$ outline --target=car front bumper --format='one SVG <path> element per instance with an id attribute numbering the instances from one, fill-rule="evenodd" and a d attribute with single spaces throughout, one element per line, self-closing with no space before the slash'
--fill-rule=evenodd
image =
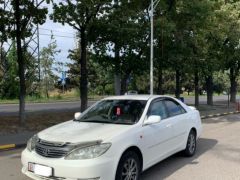
<path id="1" fill-rule="evenodd" d="M 69 180 L 111 180 L 115 179 L 116 166 L 117 166 L 113 159 L 111 158 L 101 157 L 93 159 L 85 160 L 66 160 L 63 158 L 56 159 L 43 157 L 37 154 L 35 151 L 31 152 L 26 149 L 22 152 L 22 154 L 21 159 L 23 167 L 22 168 L 22 173 L 33 179 L 38 180 L 46 179 Z M 54 168 L 53 169 L 53 176 L 51 177 L 47 177 L 39 176 L 35 174 L 32 172 L 28 171 L 28 164 L 29 162 L 46 166 Z"/>

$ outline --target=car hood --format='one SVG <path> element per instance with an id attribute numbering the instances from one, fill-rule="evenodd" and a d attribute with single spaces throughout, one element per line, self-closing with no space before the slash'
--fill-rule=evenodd
<path id="1" fill-rule="evenodd" d="M 108 124 L 100 123 L 89 123 L 73 121 L 67 121 L 69 122 L 62 123 L 58 125 L 54 126 L 42 131 L 42 132 L 38 133 L 38 137 L 43 140 L 53 142 L 61 142 L 78 143 L 95 141 L 102 140 L 100 141 L 105 141 L 108 139 L 125 132 L 126 131 L 130 128 L 131 128 L 131 125 Z"/>

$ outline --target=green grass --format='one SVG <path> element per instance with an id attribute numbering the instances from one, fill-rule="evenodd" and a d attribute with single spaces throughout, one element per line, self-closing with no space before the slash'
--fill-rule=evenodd
<path id="1" fill-rule="evenodd" d="M 41 97 L 35 96 L 26 96 L 25 100 L 27 104 L 28 103 L 46 103 L 57 102 L 72 101 L 76 101 L 80 100 L 80 97 L 78 92 L 74 90 L 70 91 L 72 92 L 67 92 L 63 94 L 64 93 L 55 92 L 51 92 L 49 98 L 42 96 Z M 0 104 L 18 104 L 19 102 L 19 100 L 17 99 L 0 99 Z M 88 98 L 90 100 L 98 100 L 103 98 L 105 96 L 92 95 L 91 93 Z"/>
<path id="2" fill-rule="evenodd" d="M 27 96 L 25 100 L 27 104 L 28 103 L 44 103 L 49 102 L 64 101 L 75 101 L 80 99 L 76 97 L 77 98 L 68 98 L 63 96 L 55 97 L 46 98 L 42 97 L 38 98 L 29 96 Z M 9 100 L 5 99 L 0 99 L 0 104 L 18 104 L 19 102 L 19 100 L 17 99 L 13 99 Z"/>

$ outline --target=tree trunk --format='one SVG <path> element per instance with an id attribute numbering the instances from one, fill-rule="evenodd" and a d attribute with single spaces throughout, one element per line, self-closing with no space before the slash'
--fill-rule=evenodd
<path id="1" fill-rule="evenodd" d="M 103 85 L 102 83 L 102 94 L 100 95 L 105 95 L 106 93 L 105 92 L 106 86 L 105 82 Z"/>
<path id="2" fill-rule="evenodd" d="M 19 68 L 18 72 L 20 81 L 20 85 L 19 104 L 19 115 L 20 123 L 23 124 L 25 123 L 25 98 L 26 92 L 25 77 L 25 73 L 24 75 L 25 69 L 25 61 L 23 57 L 22 46 L 21 40 L 22 34 L 21 29 L 20 18 L 21 20 L 19 0 L 16 0 L 15 14 L 16 24 L 16 34 L 17 50 L 17 54 L 18 68 Z"/>
<path id="3" fill-rule="evenodd" d="M 121 95 L 124 95 L 127 91 L 127 81 L 128 77 L 126 74 L 123 79 L 122 77 L 121 84 Z"/>
<path id="4" fill-rule="evenodd" d="M 124 95 L 128 90 L 128 82 L 127 82 L 130 76 L 131 72 L 130 70 L 127 70 L 124 75 L 121 81 L 121 95 Z"/>
<path id="5" fill-rule="evenodd" d="M 121 78 L 120 63 L 120 51 L 118 46 L 115 42 L 115 70 L 114 79 L 114 83 L 115 95 L 120 95 L 121 93 Z"/>
<path id="6" fill-rule="evenodd" d="M 158 80 L 157 93 L 161 95 L 163 94 L 163 72 L 161 67 L 159 67 L 158 70 Z"/>
<path id="7" fill-rule="evenodd" d="M 88 86 L 87 69 L 87 36 L 84 28 L 82 28 L 81 31 L 81 37 L 80 41 L 81 45 L 81 50 L 80 63 L 81 67 L 80 78 L 80 90 L 81 108 L 81 112 L 82 112 L 87 109 L 88 99 Z"/>
<path id="8" fill-rule="evenodd" d="M 120 95 L 121 93 L 121 78 L 119 73 L 115 71 L 114 78 L 114 83 L 115 95 Z"/>
<path id="9" fill-rule="evenodd" d="M 47 99 L 49 99 L 49 95 L 48 90 L 49 92 L 48 88 L 49 90 L 49 79 L 47 77 L 46 82 L 46 93 L 45 91 Z"/>
<path id="10" fill-rule="evenodd" d="M 199 76 L 198 71 L 195 71 L 194 75 L 194 79 L 195 93 L 195 107 L 198 107 L 199 105 Z"/>
<path id="11" fill-rule="evenodd" d="M 213 77 L 214 76 L 210 75 L 206 77 L 206 83 L 207 97 L 207 105 L 213 105 Z"/>
<path id="12" fill-rule="evenodd" d="M 237 88 L 237 78 L 234 72 L 234 69 L 232 68 L 230 68 L 230 81 L 231 85 L 230 90 L 230 102 L 234 103 L 236 102 Z"/>
<path id="13" fill-rule="evenodd" d="M 163 70 L 162 65 L 164 60 L 163 56 L 164 58 L 164 52 L 163 50 L 164 46 L 163 42 L 164 44 L 163 28 L 161 31 L 161 36 L 159 38 L 159 42 L 161 42 L 160 50 L 161 52 L 161 58 L 159 62 L 158 63 L 158 80 L 157 93 L 161 95 L 163 95 L 164 91 L 163 93 Z"/>
<path id="14" fill-rule="evenodd" d="M 176 98 L 180 98 L 181 91 L 180 82 L 180 71 L 178 70 L 176 70 L 176 87 L 175 94 Z"/>

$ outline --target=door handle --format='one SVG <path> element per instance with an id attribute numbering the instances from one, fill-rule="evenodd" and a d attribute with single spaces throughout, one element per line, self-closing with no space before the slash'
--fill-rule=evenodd
<path id="1" fill-rule="evenodd" d="M 165 126 L 168 128 L 172 128 L 172 124 L 169 124 Z"/>

